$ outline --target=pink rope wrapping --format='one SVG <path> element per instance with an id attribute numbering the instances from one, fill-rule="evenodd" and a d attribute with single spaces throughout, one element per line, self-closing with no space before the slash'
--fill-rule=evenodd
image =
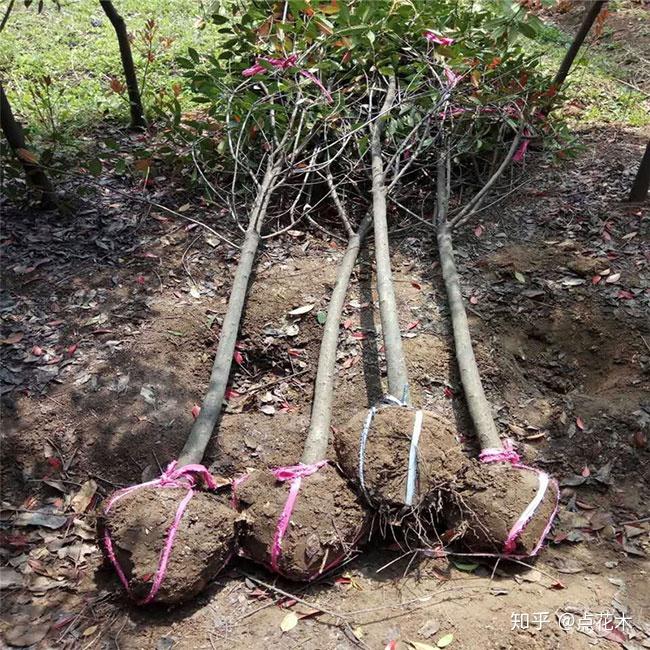
<path id="1" fill-rule="evenodd" d="M 164 489 L 173 488 L 186 488 L 188 492 L 178 505 L 173 521 L 167 533 L 166 540 L 160 555 L 159 562 L 150 591 L 146 597 L 140 600 L 134 599 L 138 605 L 148 604 L 153 601 L 163 582 L 166 575 L 167 567 L 177 532 L 186 509 L 195 492 L 194 488 L 197 481 L 197 476 L 201 478 L 209 489 L 216 489 L 217 485 L 207 468 L 199 464 L 192 464 L 176 469 L 177 461 L 172 461 L 158 479 L 135 485 L 116 491 L 110 499 L 104 509 L 104 513 L 108 514 L 117 501 L 137 490 L 149 487 Z M 128 581 L 115 553 L 110 535 L 106 527 L 103 540 L 107 555 L 127 593 L 134 598 Z"/>
<path id="2" fill-rule="evenodd" d="M 313 464 L 308 465 L 300 464 L 294 466 L 278 467 L 272 470 L 276 479 L 280 481 L 290 481 L 290 488 L 288 496 L 281 514 L 278 520 L 271 550 L 271 568 L 274 572 L 278 572 L 278 560 L 281 553 L 281 547 L 282 541 L 288 527 L 293 509 L 301 484 L 303 478 L 311 475 L 328 463 L 324 460 Z"/>
<path id="3" fill-rule="evenodd" d="M 246 69 L 242 72 L 242 76 L 249 77 L 259 74 L 264 74 L 268 69 L 259 62 L 263 61 L 280 70 L 285 70 L 291 67 L 297 67 L 298 54 L 293 54 L 285 58 L 258 57 L 254 65 Z M 320 80 L 312 73 L 306 70 L 299 69 L 299 73 L 304 77 L 307 78 L 318 87 L 328 103 L 332 103 L 333 101 L 331 94 L 324 86 Z"/>
<path id="4" fill-rule="evenodd" d="M 505 439 L 502 448 L 488 448 L 482 451 L 479 456 L 479 461 L 485 463 L 506 462 L 518 469 L 532 471 L 538 476 L 539 484 L 537 492 L 535 496 L 521 514 L 509 532 L 503 546 L 503 555 L 519 559 L 537 555 L 548 533 L 549 533 L 558 510 L 559 502 L 559 489 L 555 479 L 550 478 L 548 474 L 538 469 L 521 463 L 519 454 L 515 451 L 512 439 Z M 555 507 L 539 539 L 532 552 L 526 555 L 514 554 L 519 537 L 533 517 L 538 507 L 543 500 L 549 485 L 553 485 L 555 489 Z"/>

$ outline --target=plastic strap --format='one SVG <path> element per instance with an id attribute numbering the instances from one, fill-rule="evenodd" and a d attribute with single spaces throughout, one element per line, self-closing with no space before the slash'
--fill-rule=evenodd
<path id="1" fill-rule="evenodd" d="M 405 501 L 405 505 L 412 505 L 415 493 L 417 474 L 417 456 L 419 440 L 421 432 L 423 420 L 423 411 L 418 409 L 415 413 L 413 430 L 411 438 L 408 467 Z"/>

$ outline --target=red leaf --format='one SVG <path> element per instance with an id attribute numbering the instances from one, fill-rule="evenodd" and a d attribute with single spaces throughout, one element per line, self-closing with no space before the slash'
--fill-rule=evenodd
<path id="1" fill-rule="evenodd" d="M 236 399 L 242 396 L 241 395 L 241 394 L 236 391 L 232 389 L 228 389 L 225 393 L 225 396 L 227 400 Z"/>
<path id="2" fill-rule="evenodd" d="M 551 588 L 554 589 L 558 590 L 565 589 L 566 585 L 560 581 L 556 580 L 551 584 Z"/>
<path id="3" fill-rule="evenodd" d="M 473 296 L 470 296 L 469 302 L 474 305 L 476 305 L 479 301 L 479 300 L 476 296 L 472 295 Z"/>
<path id="4" fill-rule="evenodd" d="M 412 281 L 411 284 L 415 289 L 420 290 L 421 290 L 421 285 L 418 283 L 414 281 Z"/>
<path id="5" fill-rule="evenodd" d="M 352 581 L 351 578 L 342 576 L 335 579 L 335 583 L 338 584 L 351 584 Z"/>
<path id="6" fill-rule="evenodd" d="M 476 237 L 481 237 L 484 232 L 484 227 L 480 224 L 476 226 L 474 230 L 474 233 Z"/>
<path id="7" fill-rule="evenodd" d="M 406 329 L 409 330 L 415 329 L 419 324 L 420 322 L 418 319 L 407 324 Z"/>
<path id="8" fill-rule="evenodd" d="M 585 429 L 585 424 L 582 418 L 581 417 L 577 417 L 576 420 L 576 427 L 582 431 Z"/>
<path id="9" fill-rule="evenodd" d="M 192 407 L 191 412 L 192 416 L 196 419 L 200 413 L 201 409 L 201 407 L 196 404 Z"/>
<path id="10" fill-rule="evenodd" d="M 353 334 L 352 332 L 352 337 L 358 340 L 365 340 L 367 337 L 366 333 L 362 332 L 354 332 Z"/>
<path id="11" fill-rule="evenodd" d="M 624 634 L 622 630 L 615 628 L 608 632 L 604 637 L 609 640 L 621 644 L 625 643 L 629 638 Z"/>
<path id="12" fill-rule="evenodd" d="M 240 351 L 235 351 L 234 356 L 234 360 L 239 366 L 243 365 L 243 360 L 244 362 L 243 356 Z"/>
<path id="13" fill-rule="evenodd" d="M 145 284 L 145 278 L 143 275 L 139 275 L 138 277 L 137 275 L 136 281 L 138 284 L 143 285 Z"/>
<path id="14" fill-rule="evenodd" d="M 34 356 L 42 356 L 44 353 L 43 349 L 38 346 L 34 346 L 31 351 L 31 354 Z"/>
<path id="15" fill-rule="evenodd" d="M 29 539 L 27 536 L 20 533 L 6 534 L 8 533 L 0 533 L 0 547 L 6 548 L 11 547 L 18 549 L 27 547 L 29 544 Z"/>
<path id="16" fill-rule="evenodd" d="M 293 348 L 288 350 L 288 355 L 292 357 L 299 357 L 303 355 L 303 350 L 299 349 L 293 349 Z"/>
<path id="17" fill-rule="evenodd" d="M 78 347 L 78 343 L 77 345 L 76 343 L 71 345 L 66 349 L 67 354 L 71 357 L 74 354 Z"/>
<path id="18" fill-rule="evenodd" d="M 454 393 L 452 389 L 450 388 L 451 387 L 445 386 L 443 391 L 444 395 L 447 399 L 451 399 L 454 397 Z"/>
<path id="19" fill-rule="evenodd" d="M 353 323 L 353 319 L 346 319 L 343 323 L 342 325 L 344 329 L 349 330 Z"/>
<path id="20" fill-rule="evenodd" d="M 618 298 L 625 300 L 630 300 L 634 299 L 635 296 L 630 291 L 624 290 L 619 290 L 618 294 Z"/>
<path id="21" fill-rule="evenodd" d="M 590 470 L 587 465 L 582 469 L 581 474 L 584 478 L 585 476 L 585 478 L 590 476 Z"/>
<path id="22" fill-rule="evenodd" d="M 599 284 L 602 279 L 602 276 L 598 275 L 594 275 L 591 280 L 592 285 L 596 285 Z"/>
<path id="23" fill-rule="evenodd" d="M 49 457 L 46 459 L 49 466 L 55 471 L 59 471 L 61 470 L 63 465 L 62 464 L 61 460 L 55 457 Z"/>

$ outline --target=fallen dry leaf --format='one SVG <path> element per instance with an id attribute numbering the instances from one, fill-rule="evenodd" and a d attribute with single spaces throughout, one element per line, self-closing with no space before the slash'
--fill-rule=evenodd
<path id="1" fill-rule="evenodd" d="M 97 490 L 97 483 L 91 479 L 84 483 L 72 499 L 71 504 L 73 511 L 78 514 L 84 513 L 92 501 Z"/>
<path id="2" fill-rule="evenodd" d="M 5 640 L 12 646 L 25 647 L 31 646 L 41 641 L 46 636 L 50 626 L 46 624 L 20 624 L 5 630 L 4 635 Z"/>
<path id="3" fill-rule="evenodd" d="M 298 619 L 297 615 L 293 612 L 289 612 L 283 619 L 280 624 L 280 627 L 283 632 L 287 632 L 294 628 L 298 624 Z"/>

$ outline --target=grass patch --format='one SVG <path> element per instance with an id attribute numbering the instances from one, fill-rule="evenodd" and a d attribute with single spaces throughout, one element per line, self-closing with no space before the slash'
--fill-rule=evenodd
<path id="1" fill-rule="evenodd" d="M 621 50 L 623 46 L 615 43 L 608 42 L 602 38 L 597 43 L 586 45 L 581 52 L 574 67 L 563 88 L 563 92 L 571 108 L 569 112 L 571 117 L 584 124 L 623 124 L 633 127 L 640 127 L 650 124 L 650 102 L 648 96 L 625 85 L 631 72 L 623 65 L 625 57 L 612 57 L 612 49 Z M 572 39 L 572 35 L 567 34 L 553 24 L 546 23 L 540 34 L 539 42 L 544 50 L 543 63 L 551 73 L 556 71 Z"/>
<path id="2" fill-rule="evenodd" d="M 78 136 L 102 119 L 116 118 L 126 123 L 128 119 L 128 106 L 125 99 L 110 89 L 111 76 L 123 79 L 117 41 L 112 27 L 97 2 L 78 1 L 63 2 L 60 12 L 49 1 L 40 15 L 35 10 L 36 3 L 28 10 L 18 1 L 0 39 L 0 73 L 6 81 L 7 93 L 16 114 L 25 120 L 34 140 L 63 140 Z M 214 51 L 221 37 L 216 32 L 217 28 L 199 14 L 201 4 L 193 0 L 121 0 L 115 4 L 127 23 L 127 28 L 134 37 L 132 48 L 140 82 L 147 67 L 143 101 L 150 107 L 161 87 L 170 93 L 174 84 L 181 80 L 174 63 L 175 56 L 186 55 L 189 46 L 205 51 Z M 149 19 L 155 19 L 157 26 L 154 40 L 156 52 L 155 60 L 146 66 L 146 47 L 141 36 Z M 42 80 L 48 75 L 52 83 L 46 87 Z M 39 99 L 38 92 L 49 97 L 50 111 L 47 98 Z"/>

